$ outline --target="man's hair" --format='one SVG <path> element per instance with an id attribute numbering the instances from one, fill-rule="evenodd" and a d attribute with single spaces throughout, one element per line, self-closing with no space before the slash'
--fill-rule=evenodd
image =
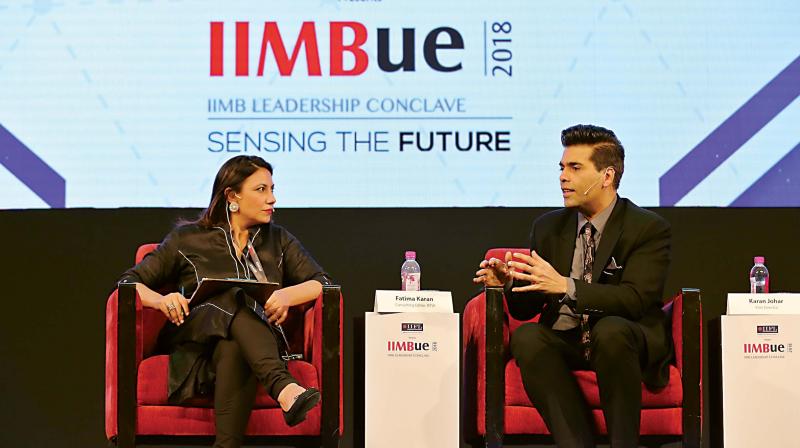
<path id="1" fill-rule="evenodd" d="M 590 158 L 597 170 L 602 170 L 612 166 L 615 172 L 614 183 L 614 188 L 619 189 L 620 181 L 624 171 L 624 148 L 616 136 L 613 131 L 599 126 L 579 124 L 563 130 L 561 134 L 561 142 L 564 147 L 583 144 L 592 146 L 594 150 Z"/>

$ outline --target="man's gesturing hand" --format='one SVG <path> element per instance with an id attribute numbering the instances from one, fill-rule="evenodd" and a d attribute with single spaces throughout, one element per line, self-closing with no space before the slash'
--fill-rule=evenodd
<path id="1" fill-rule="evenodd" d="M 551 294 L 564 294 L 567 290 L 567 278 L 562 276 L 545 260 L 533 251 L 530 256 L 520 253 L 515 252 L 512 257 L 518 261 L 509 261 L 507 266 L 511 267 L 511 276 L 515 279 L 531 282 L 530 285 L 512 288 L 514 292 L 535 291 Z"/>

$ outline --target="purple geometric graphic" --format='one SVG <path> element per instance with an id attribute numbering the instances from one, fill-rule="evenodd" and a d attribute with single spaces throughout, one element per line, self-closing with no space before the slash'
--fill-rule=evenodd
<path id="1" fill-rule="evenodd" d="M 737 207 L 800 207 L 800 143 L 763 175 L 749 188 L 731 203 L 730 206 Z"/>
<path id="2" fill-rule="evenodd" d="M 56 172 L 0 124 L 0 163 L 52 208 L 65 208 L 65 179 Z"/>
<path id="3" fill-rule="evenodd" d="M 800 55 L 782 71 L 671 168 L 659 180 L 660 206 L 674 206 L 701 182 L 800 95 Z"/>

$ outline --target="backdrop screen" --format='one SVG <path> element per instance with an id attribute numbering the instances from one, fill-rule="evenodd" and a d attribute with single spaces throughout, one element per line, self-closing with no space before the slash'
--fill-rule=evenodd
<path id="1" fill-rule="evenodd" d="M 189 1 L 77 0 L 0 3 L 0 208 L 95 207 L 200 207 L 207 204 L 216 169 L 227 159 L 240 154 L 259 155 L 274 164 L 278 207 L 410 207 L 559 206 L 560 130 L 576 123 L 591 123 L 614 129 L 626 149 L 626 165 L 620 193 L 643 206 L 798 206 L 800 197 L 800 1 L 708 1 L 468 1 L 432 0 Z"/>

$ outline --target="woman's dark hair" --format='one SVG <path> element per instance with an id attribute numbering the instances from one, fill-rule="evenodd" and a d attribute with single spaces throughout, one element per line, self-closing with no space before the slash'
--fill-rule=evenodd
<path id="1" fill-rule="evenodd" d="M 236 156 L 225 162 L 218 171 L 213 185 L 211 198 L 208 206 L 200 215 L 194 223 L 207 228 L 217 226 L 226 222 L 227 205 L 226 192 L 228 188 L 236 192 L 240 191 L 242 182 L 258 170 L 264 168 L 273 174 L 273 166 L 260 157 L 256 156 Z"/>
<path id="2" fill-rule="evenodd" d="M 593 146 L 594 150 L 590 159 L 598 170 L 602 170 L 612 166 L 615 172 L 614 183 L 614 188 L 619 189 L 620 181 L 624 172 L 624 162 L 625 152 L 623 147 L 619 140 L 613 131 L 599 126 L 579 124 L 563 130 L 561 136 L 561 142 L 564 147 L 582 144 Z"/>

